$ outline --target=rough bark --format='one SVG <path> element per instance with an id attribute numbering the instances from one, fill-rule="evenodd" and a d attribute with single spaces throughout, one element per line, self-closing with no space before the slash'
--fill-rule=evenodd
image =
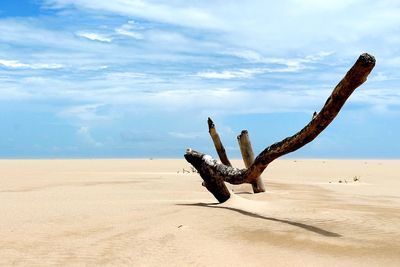
<path id="1" fill-rule="evenodd" d="M 197 169 L 204 180 L 221 180 L 214 183 L 219 185 L 225 181 L 233 184 L 250 183 L 259 176 L 263 172 L 270 162 L 281 156 L 294 151 L 300 148 L 313 140 L 332 122 L 354 90 L 367 80 L 369 74 L 375 65 L 375 58 L 366 53 L 361 55 L 352 67 L 334 89 L 328 98 L 320 112 L 316 114 L 306 126 L 294 135 L 272 145 L 268 147 L 258 155 L 251 166 L 247 169 L 241 170 L 219 164 L 209 156 L 188 149 L 185 155 L 186 160 L 190 163 Z M 229 197 L 224 191 L 211 193 L 221 202 L 226 201 Z"/>
<path id="2" fill-rule="evenodd" d="M 237 138 L 242 156 L 244 163 L 246 168 L 249 168 L 254 161 L 254 154 L 250 140 L 249 135 L 247 130 L 243 130 L 240 135 L 239 134 Z M 265 192 L 265 189 L 261 176 L 258 176 L 255 181 L 252 181 L 251 186 L 252 184 L 253 192 L 256 193 Z"/>
<path id="3" fill-rule="evenodd" d="M 216 150 L 221 162 L 225 165 L 228 166 L 232 166 L 228 158 L 224 147 L 220 139 L 219 135 L 216 130 L 215 125 L 211 118 L 209 116 L 208 121 L 208 123 L 209 133 L 212 139 Z"/>
<path id="4" fill-rule="evenodd" d="M 223 164 L 218 164 L 217 161 L 210 156 L 188 149 L 185 155 L 186 160 L 191 163 L 196 170 L 197 170 L 204 181 L 203 184 L 214 196 L 221 204 L 230 198 L 230 193 L 224 182 L 224 177 L 220 175 L 231 173 L 235 169 L 227 166 Z"/>

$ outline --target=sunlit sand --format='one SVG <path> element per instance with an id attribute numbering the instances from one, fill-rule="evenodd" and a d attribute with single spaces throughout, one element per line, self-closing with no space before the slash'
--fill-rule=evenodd
<path id="1" fill-rule="evenodd" d="M 262 194 L 252 194 L 250 185 L 230 187 L 235 193 L 226 203 L 218 204 L 211 194 L 201 186 L 201 179 L 184 160 L 6 160 L 0 161 L 0 266 L 16 265 L 33 266 L 63 265 L 70 266 L 124 265 L 133 266 L 400 266 L 400 161 L 378 160 L 278 160 L 272 163 L 263 176 L 267 192 Z M 239 161 L 232 161 L 237 166 L 242 166 Z"/>

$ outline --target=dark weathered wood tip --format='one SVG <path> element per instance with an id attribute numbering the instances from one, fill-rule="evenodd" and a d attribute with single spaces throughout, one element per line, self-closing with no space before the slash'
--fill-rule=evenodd
<path id="1" fill-rule="evenodd" d="M 215 124 L 214 123 L 210 117 L 208 117 L 208 121 L 207 119 L 209 129 L 214 128 L 215 128 Z"/>
<path id="2" fill-rule="evenodd" d="M 364 54 L 361 54 L 358 60 L 362 65 L 362 66 L 366 67 L 371 66 L 375 66 L 376 61 L 375 57 L 367 53 L 362 53 Z"/>
<path id="3" fill-rule="evenodd" d="M 191 149 L 187 149 L 185 154 L 184 156 L 186 160 L 190 163 L 196 168 L 198 168 L 201 164 L 202 159 L 204 155 L 203 153 L 200 153 Z"/>
<path id="4" fill-rule="evenodd" d="M 237 136 L 237 140 L 239 141 L 244 137 L 242 136 L 248 135 L 248 131 L 245 129 L 243 130 L 242 130 L 240 134 Z"/>

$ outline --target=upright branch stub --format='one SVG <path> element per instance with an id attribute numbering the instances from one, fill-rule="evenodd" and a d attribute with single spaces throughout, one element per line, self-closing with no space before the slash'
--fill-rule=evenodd
<path id="1" fill-rule="evenodd" d="M 194 154 L 190 151 L 187 151 L 185 157 L 199 172 L 203 178 L 210 175 L 218 179 L 222 179 L 227 182 L 234 184 L 250 183 L 260 176 L 269 163 L 281 156 L 294 151 L 302 147 L 313 140 L 332 122 L 354 90 L 367 80 L 367 78 L 375 65 L 375 59 L 371 54 L 363 53 L 334 89 L 330 96 L 329 96 L 320 112 L 316 114 L 308 124 L 298 132 L 292 136 L 288 137 L 281 141 L 271 145 L 262 151 L 256 158 L 248 169 L 239 170 L 228 167 L 221 168 L 220 164 L 210 164 L 210 159 L 205 160 L 204 155 L 200 153 Z M 202 166 L 192 164 L 196 161 Z M 201 174 L 202 170 L 205 173 Z"/>
<path id="2" fill-rule="evenodd" d="M 246 168 L 250 167 L 253 164 L 254 160 L 254 154 L 251 143 L 249 135 L 247 130 L 242 130 L 242 132 L 237 137 L 237 138 L 242 156 Z M 253 180 L 251 184 L 253 189 L 253 192 L 256 193 L 265 192 L 265 187 L 262 180 L 261 176 L 258 176 L 257 179 Z"/>
<path id="3" fill-rule="evenodd" d="M 207 122 L 208 122 L 209 133 L 213 141 L 215 148 L 222 163 L 223 164 L 227 166 L 232 166 L 227 156 L 226 151 L 224 147 L 216 130 L 215 125 L 211 118 L 209 117 Z"/>

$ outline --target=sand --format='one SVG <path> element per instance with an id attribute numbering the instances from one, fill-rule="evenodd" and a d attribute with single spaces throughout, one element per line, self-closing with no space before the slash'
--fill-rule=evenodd
<path id="1" fill-rule="evenodd" d="M 221 205 L 215 205 L 216 199 L 201 186 L 201 180 L 196 173 L 182 173 L 183 168 L 190 170 L 189 165 L 183 160 L 4 160 L 0 161 L 0 266 L 97 266 L 101 265 L 116 266 L 400 266 L 400 161 L 372 160 L 278 160 L 272 163 L 263 176 L 267 190 L 266 194 L 251 194 L 248 184 L 231 188 L 235 193 L 229 201 Z M 239 161 L 234 161 L 235 166 L 242 166 Z M 356 175 L 359 181 L 353 181 Z"/>

